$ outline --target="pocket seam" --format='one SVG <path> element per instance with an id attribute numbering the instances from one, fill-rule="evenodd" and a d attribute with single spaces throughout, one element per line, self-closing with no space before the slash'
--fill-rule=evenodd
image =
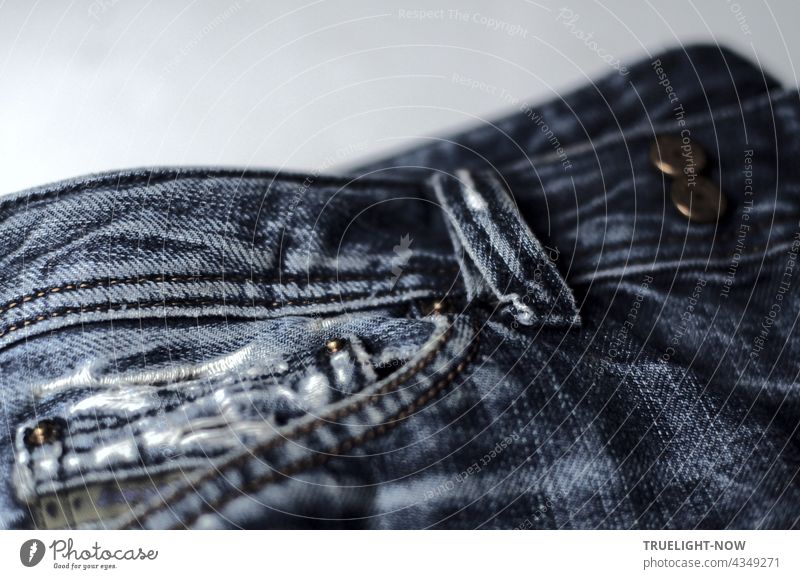
<path id="1" fill-rule="evenodd" d="M 128 519 L 121 522 L 117 528 L 132 528 L 140 519 L 144 519 L 155 513 L 166 504 L 183 499 L 196 489 L 196 487 L 210 480 L 222 469 L 235 468 L 245 463 L 255 454 L 273 450 L 285 443 L 296 440 L 301 436 L 314 432 L 329 422 L 339 420 L 371 404 L 378 398 L 396 390 L 397 387 L 415 376 L 432 362 L 448 342 L 454 330 L 451 321 L 446 331 L 439 336 L 437 346 L 413 367 L 387 382 L 378 390 L 314 420 L 296 427 L 284 435 L 254 446 L 241 454 L 213 467 L 197 479 L 188 482 L 182 487 L 177 488 L 167 496 L 161 496 L 141 513 L 132 513 Z"/>
<path id="2" fill-rule="evenodd" d="M 387 422 L 329 448 L 312 456 L 301 459 L 289 464 L 279 472 L 272 472 L 256 479 L 237 489 L 242 495 L 224 495 L 215 501 L 203 502 L 204 507 L 182 523 L 187 529 L 203 515 L 214 512 L 247 493 L 257 491 L 286 477 L 296 475 L 324 464 L 341 453 L 352 449 L 382 436 L 438 395 L 458 377 L 471 362 L 478 352 L 479 334 L 476 334 L 471 344 L 469 353 L 442 379 L 423 392 L 410 404 L 388 418 Z M 176 530 L 181 527 L 173 525 L 170 529 Z"/>

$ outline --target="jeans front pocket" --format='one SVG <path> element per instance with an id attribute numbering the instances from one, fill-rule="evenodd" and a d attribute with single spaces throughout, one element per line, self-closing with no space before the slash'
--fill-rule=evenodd
<path id="1" fill-rule="evenodd" d="M 226 328 L 191 326 L 169 332 L 170 357 L 161 352 L 167 337 L 154 337 L 148 350 L 137 355 L 152 362 L 118 371 L 120 359 L 95 358 L 66 376 L 34 387 L 41 399 L 35 416 L 20 422 L 16 430 L 13 486 L 16 496 L 28 506 L 33 524 L 42 529 L 104 524 L 145 504 L 159 501 L 200 473 L 216 469 L 218 462 L 304 430 L 313 422 L 318 436 L 325 430 L 335 440 L 346 440 L 369 426 L 361 419 L 353 423 L 337 408 L 366 407 L 363 396 L 369 395 L 375 422 L 399 403 L 401 384 L 423 370 L 453 331 L 448 317 L 436 314 L 425 317 L 399 316 L 397 311 L 382 310 L 321 317 L 296 316 L 228 324 Z M 208 332 L 224 339 L 228 351 L 204 359 L 176 360 L 182 350 L 198 353 L 197 338 Z M 289 444 L 287 458 L 298 452 Z"/>

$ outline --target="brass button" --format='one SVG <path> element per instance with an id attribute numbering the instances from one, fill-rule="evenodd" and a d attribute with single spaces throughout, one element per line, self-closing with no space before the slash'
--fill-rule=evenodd
<path id="1" fill-rule="evenodd" d="M 714 183 L 703 177 L 696 177 L 693 184 L 687 179 L 677 179 L 673 184 L 671 192 L 672 201 L 679 212 L 692 221 L 702 223 L 715 222 L 723 215 L 727 207 L 726 197 Z"/>
<path id="2" fill-rule="evenodd" d="M 326 341 L 325 346 L 327 350 L 331 353 L 335 353 L 341 350 L 345 345 L 345 340 L 338 338 L 334 338 Z"/>
<path id="3" fill-rule="evenodd" d="M 61 431 L 61 426 L 50 420 L 42 420 L 26 433 L 25 438 L 26 442 L 32 446 L 43 446 L 43 445 L 54 441 L 59 438 Z"/>
<path id="4" fill-rule="evenodd" d="M 676 176 L 696 174 L 704 169 L 707 163 L 707 158 L 703 148 L 689 140 L 676 135 L 658 135 L 652 145 L 650 152 L 650 160 L 657 169 L 670 176 Z"/>

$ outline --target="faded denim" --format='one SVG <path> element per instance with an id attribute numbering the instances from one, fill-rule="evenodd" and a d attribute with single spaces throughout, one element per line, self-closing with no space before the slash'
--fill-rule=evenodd
<path id="1" fill-rule="evenodd" d="M 4 424 L 0 431 L 0 526 L 7 528 L 795 528 L 800 520 L 800 392 L 797 387 L 800 224 L 800 105 L 797 90 L 785 90 L 753 64 L 717 47 L 692 47 L 655 56 L 543 105 L 526 107 L 505 118 L 333 176 L 227 169 L 145 169 L 86 177 L 22 192 L 0 200 L 0 375 Z M 655 134 L 678 134 L 684 128 L 708 152 L 707 175 L 727 195 L 728 211 L 716 224 L 696 224 L 679 215 L 669 199 L 670 180 L 652 167 L 648 154 Z"/>

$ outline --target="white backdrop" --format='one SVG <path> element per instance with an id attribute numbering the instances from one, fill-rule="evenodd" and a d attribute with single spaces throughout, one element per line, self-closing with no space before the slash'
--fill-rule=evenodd
<path id="1" fill-rule="evenodd" d="M 510 109 L 509 99 L 545 99 L 608 71 L 617 61 L 628 62 L 676 44 L 703 42 L 726 44 L 760 63 L 791 86 L 798 85 L 793 57 L 800 54 L 800 4 L 795 0 L 654 0 L 535 2 L 526 0 L 405 2 L 382 0 L 168 2 L 164 1 L 98 0 L 59 2 L 17 0 L 0 3 L 0 194 L 84 173 L 132 166 L 218 164 L 320 170 L 412 144 L 417 137 L 452 129 Z"/>

